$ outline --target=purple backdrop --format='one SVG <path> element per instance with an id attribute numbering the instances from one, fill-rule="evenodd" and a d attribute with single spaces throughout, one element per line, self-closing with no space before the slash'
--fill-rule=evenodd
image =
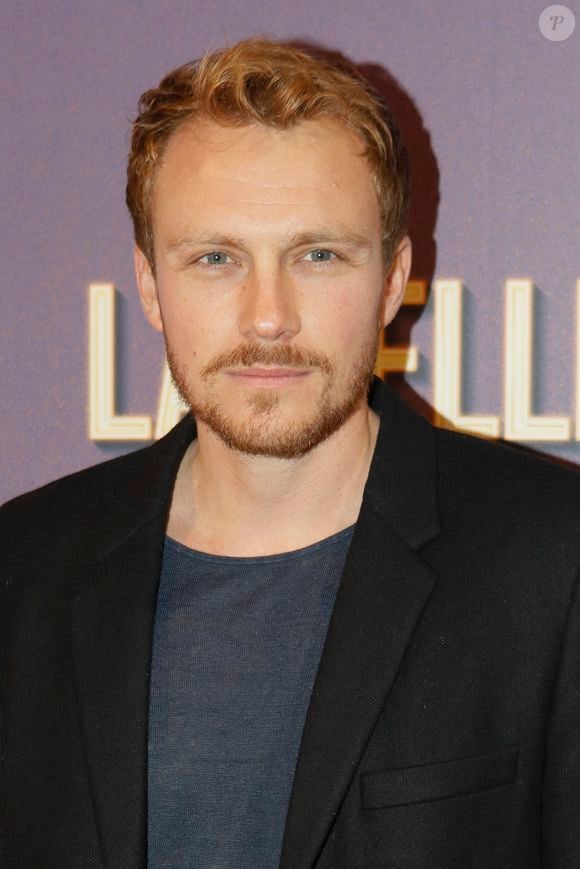
<path id="1" fill-rule="evenodd" d="M 163 355 L 162 342 L 146 323 L 139 309 L 131 266 L 131 228 L 124 204 L 124 177 L 129 125 L 139 94 L 170 68 L 228 42 L 257 33 L 315 42 L 348 55 L 353 61 L 388 71 L 397 81 L 389 85 L 413 154 L 417 181 L 413 221 L 419 242 L 415 278 L 459 278 L 466 288 L 465 325 L 464 413 L 503 414 L 504 282 L 509 278 L 531 278 L 537 286 L 534 412 L 574 416 L 576 283 L 580 279 L 579 242 L 580 163 L 579 158 L 580 4 L 569 3 L 579 26 L 565 42 L 553 42 L 541 35 L 537 19 L 547 3 L 464 0 L 360 0 L 295 0 L 291 3 L 221 0 L 72 3 L 9 0 L 4 6 L 2 41 L 2 320 L 2 393 L 4 461 L 1 500 L 87 465 L 138 447 L 136 443 L 97 444 L 88 439 L 87 289 L 90 282 L 111 281 L 119 290 L 118 412 L 156 415 Z M 433 300 L 412 324 L 412 339 L 422 355 L 419 371 L 405 379 L 415 392 L 432 404 Z M 573 424 L 570 442 L 536 443 L 532 447 L 575 462 L 580 458 L 580 445 Z M 403 315 L 402 332 L 412 322 Z"/>

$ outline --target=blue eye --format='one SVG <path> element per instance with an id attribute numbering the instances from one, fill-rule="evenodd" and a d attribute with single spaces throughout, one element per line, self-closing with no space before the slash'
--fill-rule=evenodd
<path id="1" fill-rule="evenodd" d="M 220 251 L 214 251 L 201 257 L 201 261 L 206 265 L 215 266 L 219 266 L 227 264 L 227 260 L 229 259 L 228 255 Z"/>
<path id="2" fill-rule="evenodd" d="M 332 258 L 336 256 L 333 252 L 323 249 L 316 249 L 311 251 L 307 255 L 307 257 L 314 256 L 314 259 L 309 260 L 312 262 L 321 263 L 330 262 Z"/>

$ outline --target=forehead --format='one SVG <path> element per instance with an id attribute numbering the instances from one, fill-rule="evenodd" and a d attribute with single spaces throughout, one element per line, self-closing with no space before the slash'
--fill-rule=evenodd
<path id="1" fill-rule="evenodd" d="M 329 119 L 302 121 L 285 130 L 254 124 L 239 127 L 223 126 L 207 119 L 198 119 L 179 128 L 169 140 L 158 169 L 153 188 L 153 218 L 156 229 L 175 222 L 193 210 L 189 220 L 203 220 L 205 215 L 221 210 L 224 214 L 243 213 L 247 220 L 275 222 L 304 218 L 314 210 L 318 216 L 350 218 L 358 225 L 366 223 L 371 227 L 379 224 L 379 206 L 371 171 L 364 153 L 364 143 L 356 134 L 339 122 Z"/>

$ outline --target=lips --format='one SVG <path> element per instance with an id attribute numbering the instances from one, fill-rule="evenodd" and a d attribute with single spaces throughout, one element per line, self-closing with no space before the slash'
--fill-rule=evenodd
<path id="1" fill-rule="evenodd" d="M 236 380 L 240 386 L 244 386 L 251 389 L 291 389 L 309 376 L 311 372 L 307 369 L 285 368 L 266 368 L 250 367 L 227 372 L 229 376 Z"/>
<path id="2" fill-rule="evenodd" d="M 308 373 L 307 369 L 275 368 L 263 368 L 251 367 L 253 368 L 238 369 L 229 373 L 233 374 L 231 375 L 249 377 L 297 377 Z"/>

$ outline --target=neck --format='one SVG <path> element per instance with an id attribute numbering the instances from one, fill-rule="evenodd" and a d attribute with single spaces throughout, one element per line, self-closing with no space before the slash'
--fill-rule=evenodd
<path id="1" fill-rule="evenodd" d="M 381 420 L 365 403 L 333 434 L 303 456 L 295 459 L 278 459 L 270 457 L 245 455 L 228 447 L 203 424 L 198 422 L 198 435 L 187 450 L 178 472 L 167 533 L 186 545 L 209 553 L 241 556 L 266 555 L 301 548 L 331 535 L 356 522 Z"/>

